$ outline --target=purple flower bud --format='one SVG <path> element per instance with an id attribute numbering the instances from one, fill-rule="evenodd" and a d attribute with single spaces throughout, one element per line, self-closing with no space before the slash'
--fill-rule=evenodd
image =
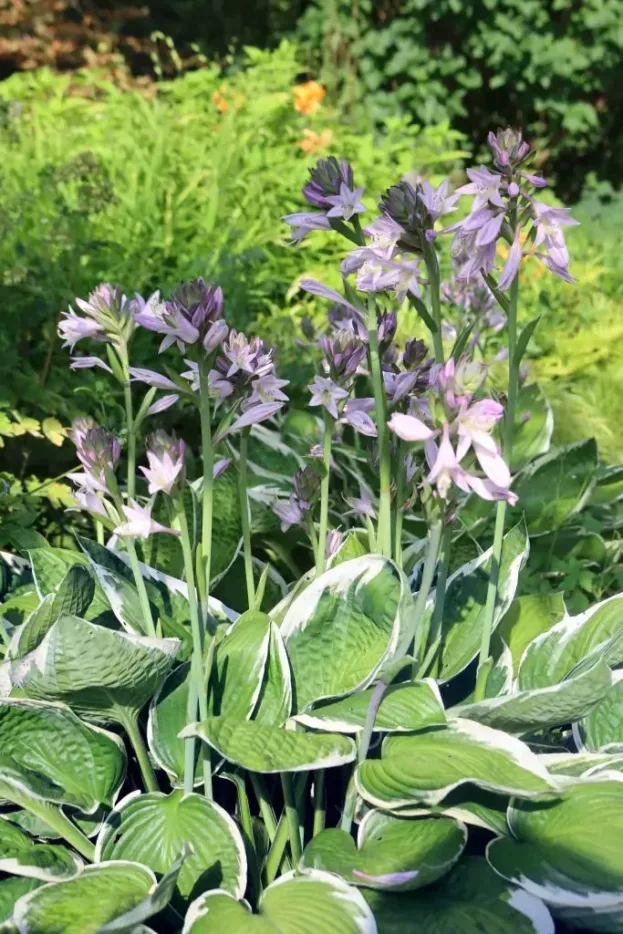
<path id="1" fill-rule="evenodd" d="M 84 431 L 84 425 L 76 426 L 72 431 L 72 439 L 76 445 L 78 458 L 83 465 L 87 474 L 92 476 L 96 482 L 96 487 L 106 488 L 107 474 L 114 471 L 120 456 L 120 441 L 104 429 L 99 427 L 91 427 Z"/>
<path id="2" fill-rule="evenodd" d="M 320 489 L 320 478 L 316 470 L 308 466 L 298 470 L 293 477 L 294 492 L 299 502 L 307 504 L 307 507 L 313 503 L 317 497 Z"/>
<path id="3" fill-rule="evenodd" d="M 424 192 L 422 185 L 418 184 L 415 189 L 407 180 L 403 180 L 396 185 L 389 188 L 382 197 L 379 208 L 383 214 L 401 227 L 403 231 L 400 238 L 399 245 L 404 249 L 416 252 L 422 252 L 427 242 L 426 237 L 426 230 L 431 229 L 432 222 L 423 198 Z"/>
<path id="4" fill-rule="evenodd" d="M 222 342 L 227 332 L 227 327 L 223 321 L 223 293 L 220 287 L 209 285 L 201 278 L 180 285 L 169 302 L 165 303 L 164 320 L 174 331 L 178 340 L 185 345 L 200 342 L 209 353 Z"/>
<path id="5" fill-rule="evenodd" d="M 395 310 L 387 313 L 382 314 L 378 322 L 377 335 L 379 348 L 379 352 L 382 356 L 394 339 L 397 328 L 397 314 Z"/>
<path id="6" fill-rule="evenodd" d="M 421 365 L 425 359 L 427 354 L 427 347 L 424 341 L 418 339 L 414 339 L 406 342 L 402 361 L 405 369 L 410 370 Z"/>
<path id="7" fill-rule="evenodd" d="M 514 181 L 509 184 L 508 189 L 508 193 L 510 198 L 514 198 L 518 197 L 520 191 L 519 186 Z"/>
<path id="8" fill-rule="evenodd" d="M 303 189 L 303 194 L 308 203 L 315 207 L 324 208 L 331 208 L 332 202 L 328 199 L 332 196 L 338 196 L 342 185 L 346 186 L 352 192 L 354 188 L 354 180 L 352 168 L 346 160 L 338 161 L 336 157 L 331 156 L 319 160 L 316 165 L 309 171 L 310 179 Z"/>
<path id="9" fill-rule="evenodd" d="M 340 530 L 334 529 L 330 529 L 327 534 L 326 545 L 326 559 L 328 560 L 334 556 L 344 542 L 344 534 Z"/>
<path id="10" fill-rule="evenodd" d="M 325 356 L 325 367 L 331 378 L 338 382 L 345 382 L 354 376 L 366 355 L 366 345 L 350 330 L 338 330 L 332 337 L 322 336 L 318 342 Z"/>
<path id="11" fill-rule="evenodd" d="M 530 145 L 523 140 L 522 130 L 507 127 L 506 129 L 498 129 L 495 134 L 491 131 L 488 135 L 488 142 L 494 154 L 494 162 L 500 169 L 513 168 L 520 164 L 530 152 Z"/>

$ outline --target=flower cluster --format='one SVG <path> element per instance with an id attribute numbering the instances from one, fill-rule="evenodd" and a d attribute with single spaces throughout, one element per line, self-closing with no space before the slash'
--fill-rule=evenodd
<path id="1" fill-rule="evenodd" d="M 432 367 L 429 380 L 430 396 L 420 405 L 419 414 L 395 412 L 390 418 L 389 427 L 401 440 L 408 442 L 424 442 L 425 455 L 429 470 L 425 483 L 434 486 L 439 497 L 444 501 L 449 498 L 453 485 L 465 493 L 474 493 L 487 501 L 503 499 L 514 505 L 517 496 L 510 490 L 511 474 L 492 433 L 504 414 L 503 405 L 492 399 L 486 398 L 475 401 L 473 397 L 484 381 L 486 374 L 486 366 L 464 359 L 457 366 L 451 358 L 445 365 Z M 462 462 L 471 450 L 484 477 L 465 468 Z"/>
<path id="2" fill-rule="evenodd" d="M 310 212 L 299 212 L 284 216 L 283 220 L 290 224 L 294 241 L 301 241 L 311 230 L 330 230 L 333 225 L 353 220 L 366 209 L 361 200 L 364 188 L 355 188 L 352 168 L 346 160 L 339 161 L 333 156 L 318 161 L 310 171 L 310 179 L 303 189 L 305 200 L 313 207 L 321 210 Z"/>
<path id="3" fill-rule="evenodd" d="M 517 276 L 522 256 L 534 256 L 565 281 L 573 281 L 568 269 L 569 257 L 562 228 L 579 223 L 569 216 L 569 209 L 553 207 L 534 198 L 534 190 L 546 187 L 547 183 L 541 176 L 525 171 L 525 164 L 531 153 L 530 147 L 523 139 L 520 131 L 508 128 L 489 135 L 488 141 L 493 153 L 495 168 L 493 172 L 485 166 L 467 170 L 469 182 L 456 190 L 458 195 L 471 195 L 473 199 L 470 212 L 466 218 L 447 230 L 455 233 L 453 253 L 464 257 L 456 278 L 466 280 L 477 279 L 492 272 L 495 266 L 497 242 L 502 235 L 511 246 L 498 281 L 500 291 L 506 291 Z M 526 239 L 533 240 L 532 249 L 525 249 Z M 533 228 L 527 232 L 528 224 Z"/>
<path id="4" fill-rule="evenodd" d="M 155 293 L 146 301 L 137 295 L 136 299 L 135 322 L 145 328 L 165 335 L 160 347 L 160 353 L 175 343 L 183 353 L 191 345 L 200 344 L 207 353 L 218 348 L 228 334 L 228 328 L 223 318 L 223 294 L 221 288 L 206 284 L 202 277 L 191 282 L 182 284 L 168 302 L 161 302 L 159 292 Z"/>
<path id="5" fill-rule="evenodd" d="M 72 352 L 77 342 L 87 338 L 113 345 L 118 348 L 128 341 L 134 329 L 134 321 L 132 304 L 120 290 L 107 283 L 102 283 L 89 296 L 88 300 L 77 298 L 75 303 L 82 315 L 78 314 L 71 306 L 64 314 L 58 328 L 64 347 L 69 347 Z M 95 356 L 72 357 L 71 369 L 98 367 L 112 373 L 111 367 L 99 357 Z"/>

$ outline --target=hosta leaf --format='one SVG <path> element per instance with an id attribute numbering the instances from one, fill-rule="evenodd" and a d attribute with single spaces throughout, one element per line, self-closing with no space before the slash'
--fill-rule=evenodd
<path id="1" fill-rule="evenodd" d="M 556 753 L 544 754 L 539 756 L 551 775 L 569 776 L 570 778 L 589 777 L 605 771 L 623 771 L 623 753 L 591 753 L 582 751 L 578 753 Z"/>
<path id="2" fill-rule="evenodd" d="M 527 594 L 514 600 L 496 630 L 496 635 L 508 646 L 512 657 L 514 674 L 517 675 L 522 657 L 529 644 L 538 636 L 549 630 L 564 618 L 566 611 L 562 592 L 555 594 Z"/>
<path id="3" fill-rule="evenodd" d="M 521 388 L 517 398 L 511 467 L 513 473 L 538 456 L 546 453 L 549 449 L 554 427 L 554 421 L 551 406 L 538 384 L 531 384 Z"/>
<path id="4" fill-rule="evenodd" d="M 568 677 L 560 683 L 545 688 L 523 691 L 474 703 L 462 704 L 450 711 L 450 715 L 477 721 L 507 732 L 519 734 L 569 723 L 588 713 L 606 696 L 612 681 L 611 671 L 603 659 L 596 659 L 592 664 L 576 674 Z"/>
<path id="5" fill-rule="evenodd" d="M 349 738 L 336 734 L 301 733 L 276 726 L 269 726 L 250 721 L 239 721 L 224 717 L 212 717 L 204 722 L 190 725 L 180 734 L 185 738 L 195 735 L 205 741 L 227 760 L 251 771 L 266 773 L 301 771 L 338 766 L 353 761 L 356 755 L 354 742 Z"/>
<path id="6" fill-rule="evenodd" d="M 35 651 L 13 665 L 11 676 L 13 684 L 30 696 L 42 699 L 63 701 L 80 715 L 99 723 L 124 722 L 128 714 L 135 715 L 153 695 L 171 669 L 180 642 L 174 639 L 151 639 L 113 631 L 71 616 L 65 616 L 58 620 Z"/>
<path id="7" fill-rule="evenodd" d="M 18 899 L 43 885 L 39 880 L 27 877 L 14 876 L 0 879 L 0 931 L 7 934 L 12 934 L 16 930 L 12 924 L 3 925 L 6 922 L 10 922 L 13 916 L 13 912 L 14 906 Z"/>
<path id="8" fill-rule="evenodd" d="M 83 868 L 83 863 L 63 846 L 36 843 L 25 833 L 9 821 L 0 819 L 0 872 L 12 874 L 45 881 L 57 881 L 75 876 Z"/>
<path id="9" fill-rule="evenodd" d="M 280 629 L 271 621 L 268 659 L 265 669 L 263 682 L 257 704 L 253 716 L 255 722 L 271 725 L 282 725 L 289 716 L 292 708 L 292 686 L 289 662 Z"/>
<path id="10" fill-rule="evenodd" d="M 33 549 L 29 552 L 34 577 L 37 590 L 42 598 L 51 593 L 56 593 L 57 589 L 72 568 L 78 566 L 89 569 L 89 560 L 80 552 L 59 548 L 52 548 L 48 547 Z M 85 615 L 85 619 L 92 620 L 110 615 L 110 605 L 101 587 L 96 583 L 93 598 Z"/>
<path id="11" fill-rule="evenodd" d="M 385 732 L 406 732 L 430 726 L 446 724 L 446 717 L 436 684 L 431 678 L 406 684 L 390 685 L 382 698 L 374 724 L 374 730 Z M 294 719 L 308 727 L 346 733 L 357 733 L 363 729 L 375 688 L 368 689 L 339 700 L 322 704 L 303 714 L 297 715 Z"/>
<path id="12" fill-rule="evenodd" d="M 412 608 L 412 600 L 404 575 L 389 561 L 377 555 L 370 555 L 340 564 L 313 581 L 290 605 L 281 626 L 292 671 L 295 710 L 300 713 L 319 700 L 345 696 L 369 685 L 384 662 L 394 656 L 403 646 L 407 617 Z"/>
<path id="13" fill-rule="evenodd" d="M 497 795 L 472 785 L 462 785 L 450 793 L 440 804 L 426 807 L 419 805 L 401 808 L 392 811 L 396 816 L 415 817 L 440 816 L 451 817 L 462 823 L 489 830 L 498 835 L 505 835 L 509 833 L 506 815 L 509 800 L 508 796 Z"/>
<path id="14" fill-rule="evenodd" d="M 213 539 L 218 546 L 212 548 L 211 569 L 212 586 L 216 584 L 229 568 L 239 550 L 242 536 L 242 528 L 236 471 L 232 469 L 226 471 L 215 481 L 213 491 L 213 527 L 218 538 Z M 200 486 L 200 480 L 196 486 Z"/>
<path id="15" fill-rule="evenodd" d="M 191 845 L 191 851 L 185 860 L 177 880 L 177 887 L 183 898 L 192 898 L 211 888 L 224 889 L 236 897 L 242 897 L 246 884 L 246 856 L 242 837 L 232 818 L 218 805 L 197 794 L 185 794 L 179 790 L 167 795 L 159 793 L 142 794 L 132 793 L 122 800 L 111 813 L 99 836 L 96 851 L 96 861 L 123 860 L 144 864 L 159 876 L 170 869 L 186 843 Z"/>
<path id="16" fill-rule="evenodd" d="M 439 681 L 446 682 L 464 670 L 476 656 L 480 646 L 492 550 L 490 548 L 473 561 L 461 567 L 448 578 L 442 627 L 441 661 L 439 671 Z M 506 612 L 514 596 L 520 571 L 527 557 L 529 544 L 525 526 L 521 523 L 509 531 L 504 539 L 499 575 L 498 598 L 493 622 L 495 627 Z M 434 603 L 430 601 L 427 613 L 432 614 Z"/>
<path id="17" fill-rule="evenodd" d="M 616 639 L 617 634 L 623 632 L 623 595 L 616 595 L 590 608 L 577 616 L 565 616 L 561 621 L 546 632 L 532 641 L 526 650 L 521 662 L 518 679 L 520 689 L 534 689 L 558 683 L 581 661 L 594 652 L 601 654 L 610 666 L 623 663 L 623 638 Z"/>
<path id="18" fill-rule="evenodd" d="M 515 839 L 496 840 L 489 844 L 487 858 L 491 866 L 503 877 L 522 886 L 526 891 L 543 899 L 557 917 L 592 931 L 621 931 L 623 924 L 623 852 L 621 848 L 621 837 L 623 830 L 623 775 L 617 779 L 596 776 L 571 785 L 557 801 L 542 805 L 532 802 L 517 802 L 509 810 L 509 823 Z"/>
<path id="19" fill-rule="evenodd" d="M 362 797 L 377 807 L 399 807 L 418 802 L 437 805 L 452 790 L 465 783 L 473 783 L 489 791 L 529 798 L 550 795 L 556 790 L 556 785 L 536 755 L 521 741 L 502 732 L 467 720 L 453 720 L 445 727 L 407 736 L 391 735 L 384 741 L 382 759 L 364 761 L 356 770 L 356 785 Z"/>
<path id="20" fill-rule="evenodd" d="M 603 698 L 576 726 L 574 732 L 582 748 L 595 752 L 612 747 L 617 747 L 623 752 L 623 671 L 618 670 L 613 673 L 614 682 Z"/>
<path id="21" fill-rule="evenodd" d="M 20 899 L 16 905 L 14 918 L 20 934 L 133 934 L 143 921 L 161 911 L 168 903 L 173 893 L 181 863 L 179 859 L 169 872 L 157 884 L 154 874 L 145 866 L 127 862 L 110 862 L 86 867 L 80 875 L 69 881 L 46 885 Z"/>
<path id="22" fill-rule="evenodd" d="M 367 555 L 371 551 L 367 542 L 367 532 L 363 533 L 357 530 L 351 530 L 345 537 L 343 542 L 335 553 L 330 559 L 329 566 L 334 567 L 347 561 Z"/>
<path id="23" fill-rule="evenodd" d="M 32 700 L 12 699 L 0 699 L 0 747 L 3 756 L 10 757 L 14 766 L 23 770 L 25 775 L 52 783 L 59 791 L 51 799 L 73 805 L 84 811 L 94 811 L 100 802 L 110 806 L 125 777 L 126 761 L 125 749 L 120 739 L 112 734 L 85 724 L 70 710 L 61 706 Z M 0 769 L 0 785 L 3 773 Z"/>
<path id="24" fill-rule="evenodd" d="M 339 875 L 351 884 L 384 890 L 404 891 L 429 885 L 450 870 L 460 857 L 467 840 L 467 828 L 451 818 L 413 819 L 393 816 L 372 809 L 364 818 L 359 827 L 357 845 L 349 833 L 338 829 L 324 830 L 313 838 L 304 851 L 302 865 L 309 869 L 319 869 Z"/>
<path id="25" fill-rule="evenodd" d="M 147 733 L 150 753 L 158 766 L 166 772 L 174 786 L 183 784 L 185 764 L 185 742 L 177 736 L 187 723 L 187 710 L 190 663 L 185 663 L 171 672 L 155 695 L 150 706 Z"/>
<path id="26" fill-rule="evenodd" d="M 484 860 L 473 856 L 463 859 L 455 869 L 431 888 L 415 893 L 399 894 L 365 891 L 364 895 L 375 915 L 379 934 L 403 934 L 420 931 L 430 934 L 519 934 L 554 934 L 554 925 L 547 909 L 540 900 L 506 883 L 491 872 Z"/>
<path id="27" fill-rule="evenodd" d="M 571 515 L 580 510 L 591 493 L 598 461 L 596 442 L 592 439 L 550 451 L 531 463 L 520 473 L 514 486 L 519 499 L 518 505 L 512 512 L 524 515 L 531 534 L 548 532 L 559 528 Z"/>
<path id="28" fill-rule="evenodd" d="M 215 649 L 208 699 L 211 713 L 239 719 L 250 717 L 257 702 L 261 690 L 269 648 L 271 622 L 266 614 L 250 609 L 241 615 L 228 629 Z"/>
<path id="29" fill-rule="evenodd" d="M 225 893 L 212 891 L 201 897 L 190 906 L 182 934 L 278 934 L 369 934 L 376 934 L 377 929 L 372 913 L 359 891 L 334 875 L 318 871 L 306 871 L 300 874 L 288 873 L 282 876 L 265 890 L 260 898 L 258 914 L 251 914 L 247 905 L 236 901 Z"/>

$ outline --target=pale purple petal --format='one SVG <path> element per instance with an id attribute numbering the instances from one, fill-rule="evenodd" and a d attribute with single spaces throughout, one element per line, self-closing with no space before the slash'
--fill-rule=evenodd
<path id="1" fill-rule="evenodd" d="M 506 291 L 511 285 L 518 273 L 522 254 L 522 249 L 520 239 L 521 229 L 518 223 L 513 242 L 503 269 L 498 282 L 498 286 L 501 291 Z"/>
<path id="2" fill-rule="evenodd" d="M 223 458 L 215 462 L 213 468 L 213 479 L 215 480 L 225 472 L 231 463 L 231 458 Z"/>
<path id="3" fill-rule="evenodd" d="M 155 371 L 148 369 L 130 367 L 129 371 L 133 381 L 137 381 L 160 389 L 172 389 L 179 392 L 179 387 L 169 378 Z"/>
<path id="4" fill-rule="evenodd" d="M 430 428 L 423 422 L 414 416 L 398 413 L 394 413 L 391 417 L 388 423 L 388 428 L 404 441 L 413 442 L 418 442 L 427 441 L 433 438 L 437 433 Z"/>
<path id="5" fill-rule="evenodd" d="M 100 368 L 112 374 L 112 370 L 108 364 L 104 362 L 101 358 L 93 356 L 88 356 L 84 357 L 73 357 L 69 367 L 73 370 L 87 368 Z"/>
<path id="6" fill-rule="evenodd" d="M 313 279 L 302 279 L 299 286 L 305 291 L 311 294 L 324 298 L 341 305 L 352 311 L 358 318 L 361 314 L 360 310 L 353 305 L 343 296 L 335 290 Z"/>
<path id="7" fill-rule="evenodd" d="M 175 394 L 170 394 L 163 397 L 152 404 L 147 410 L 146 417 L 164 412 L 175 404 L 179 400 L 179 395 Z"/>
<path id="8" fill-rule="evenodd" d="M 264 403 L 251 407 L 239 417 L 230 427 L 226 433 L 229 434 L 271 418 L 281 410 L 283 406 L 279 401 L 272 403 Z"/>

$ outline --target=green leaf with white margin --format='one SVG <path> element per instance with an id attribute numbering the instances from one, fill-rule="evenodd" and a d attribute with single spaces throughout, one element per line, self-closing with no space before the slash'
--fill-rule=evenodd
<path id="1" fill-rule="evenodd" d="M 517 400 L 511 464 L 511 471 L 514 473 L 538 456 L 547 453 L 550 447 L 554 426 L 553 413 L 549 402 L 538 384 L 531 384 L 521 388 Z"/>
<path id="2" fill-rule="evenodd" d="M 271 620 L 267 615 L 255 610 L 248 610 L 232 623 L 216 646 L 209 685 L 208 700 L 210 713 L 217 716 L 226 716 L 235 719 L 245 719 L 250 717 L 257 703 L 262 686 L 269 648 Z"/>
<path id="3" fill-rule="evenodd" d="M 11 922 L 13 915 L 14 906 L 18 899 L 39 887 L 43 884 L 38 880 L 23 876 L 14 876 L 0 879 L 0 931 L 3 934 L 12 934 L 17 930 Z"/>
<path id="4" fill-rule="evenodd" d="M 497 636 L 505 642 L 511 652 L 514 674 L 517 675 L 522 657 L 529 644 L 536 638 L 549 630 L 566 616 L 566 609 L 562 592 L 554 594 L 528 594 L 515 599 L 500 623 L 496 631 Z"/>
<path id="5" fill-rule="evenodd" d="M 446 723 L 446 716 L 436 683 L 432 678 L 408 683 L 390 685 L 383 695 L 374 724 L 374 730 L 381 732 L 407 732 Z M 360 732 L 364 727 L 369 707 L 375 688 L 370 688 L 345 698 L 323 704 L 293 718 L 309 728 L 352 734 Z"/>
<path id="6" fill-rule="evenodd" d="M 147 638 L 114 631 L 67 615 L 57 621 L 36 650 L 12 666 L 11 675 L 12 683 L 30 696 L 45 700 L 62 701 L 80 715 L 97 723 L 125 722 L 128 716 L 135 716 L 161 685 L 172 666 L 179 647 L 179 640 Z"/>
<path id="7" fill-rule="evenodd" d="M 618 748 L 623 752 L 623 670 L 613 671 L 613 684 L 597 705 L 582 719 L 574 727 L 574 737 L 579 748 L 593 752 L 606 751 L 611 747 Z"/>
<path id="8" fill-rule="evenodd" d="M 476 721 L 509 733 L 522 734 L 532 731 L 570 723 L 590 712 L 607 694 L 612 682 L 612 675 L 610 669 L 603 659 L 597 658 L 583 670 L 559 683 L 545 688 L 523 691 L 474 703 L 462 704 L 449 710 L 449 715 Z"/>
<path id="9" fill-rule="evenodd" d="M 291 713 L 292 705 L 292 686 L 290 669 L 288 657 L 280 630 L 275 623 L 271 622 L 268 658 L 265 668 L 264 677 L 260 693 L 253 716 L 255 722 L 267 725 L 283 725 Z"/>
<path id="10" fill-rule="evenodd" d="M 509 830 L 506 817 L 509 800 L 508 796 L 494 794 L 472 785 L 462 785 L 450 793 L 440 804 L 427 807 L 413 806 L 391 810 L 396 816 L 417 817 L 445 816 L 454 818 L 464 824 L 483 828 L 501 836 L 509 834 Z"/>
<path id="11" fill-rule="evenodd" d="M 48 594 L 27 618 L 22 625 L 17 628 L 13 634 L 7 653 L 7 658 L 18 659 L 23 657 L 38 646 L 58 617 L 55 611 L 55 594 Z"/>
<path id="12" fill-rule="evenodd" d="M 459 568 L 448 578 L 442 627 L 441 662 L 439 669 L 439 681 L 443 684 L 464 670 L 477 655 L 480 647 L 492 551 L 491 547 L 475 559 Z M 494 629 L 505 614 L 514 597 L 520 571 L 526 561 L 529 550 L 529 541 L 524 523 L 520 522 L 504 536 L 500 567 L 497 604 L 493 622 Z M 435 601 L 432 597 L 427 604 L 427 613 L 432 616 Z"/>
<path id="13" fill-rule="evenodd" d="M 368 542 L 368 535 L 367 531 L 359 530 L 350 530 L 337 550 L 328 561 L 329 567 L 334 567 L 347 561 L 364 556 L 370 553 L 370 548 Z"/>
<path id="14" fill-rule="evenodd" d="M 608 778 L 597 776 L 577 782 L 569 787 L 558 801 L 542 805 L 532 802 L 516 802 L 509 810 L 508 819 L 514 838 L 492 841 L 487 848 L 487 858 L 492 868 L 504 878 L 519 885 L 548 904 L 555 916 L 572 924 L 593 931 L 623 931 L 623 850 L 621 846 L 623 831 L 623 775 Z"/>
<path id="15" fill-rule="evenodd" d="M 605 771 L 618 771 L 623 772 L 623 752 L 615 753 L 591 753 L 582 751 L 578 753 L 556 753 L 544 754 L 540 757 L 550 774 L 558 776 L 567 776 L 572 779 L 583 777 L 590 777 Z"/>
<path id="16" fill-rule="evenodd" d="M 344 696 L 367 687 L 383 664 L 405 649 L 405 630 L 412 607 L 412 599 L 405 576 L 394 564 L 378 555 L 368 555 L 339 565 L 318 577 L 290 604 L 281 627 L 292 671 L 295 711 L 302 712 L 319 700 Z"/>
<path id="17" fill-rule="evenodd" d="M 602 654 L 608 665 L 615 666 L 623 662 L 623 638 L 617 639 L 617 634 L 623 632 L 623 595 L 619 594 L 597 604 L 577 616 L 566 616 L 557 624 L 531 642 L 525 651 L 519 668 L 518 685 L 521 690 L 528 690 L 556 684 L 563 680 L 581 660 L 585 660 L 590 653 Z"/>
<path id="18" fill-rule="evenodd" d="M 502 732 L 472 721 L 456 719 L 445 727 L 407 736 L 391 735 L 384 740 L 381 760 L 367 760 L 359 765 L 356 772 L 356 785 L 360 795 L 374 806 L 387 809 L 405 806 L 413 803 L 438 804 L 454 789 L 468 782 L 493 792 L 529 798 L 551 796 L 558 787 L 535 754 L 521 741 Z"/>
<path id="19" fill-rule="evenodd" d="M 14 765 L 33 777 L 46 780 L 58 788 L 59 794 L 51 799 L 72 805 L 86 812 L 94 812 L 100 803 L 110 806 L 125 778 L 126 766 L 126 754 L 123 742 L 115 735 L 84 723 L 69 709 L 60 705 L 26 699 L 6 698 L 0 700 L 0 747 L 3 756 L 10 757 Z"/>
<path id="20" fill-rule="evenodd" d="M 212 717 L 200 723 L 191 724 L 181 732 L 182 738 L 197 736 L 206 742 L 228 761 L 254 772 L 269 773 L 305 771 L 335 767 L 354 761 L 356 755 L 355 744 L 350 738 L 337 734 L 302 733 L 280 727 L 265 725 L 251 721 L 240 721 L 224 717 Z"/>
<path id="21" fill-rule="evenodd" d="M 90 568 L 90 562 L 82 553 L 66 549 L 46 547 L 29 550 L 29 554 L 36 588 L 41 598 L 55 592 L 72 567 L 79 566 L 86 568 Z M 84 616 L 89 620 L 94 620 L 110 614 L 111 607 L 100 585 L 96 583 L 94 595 L 88 610 Z"/>
<path id="22" fill-rule="evenodd" d="M 147 734 L 149 750 L 157 766 L 166 772 L 174 786 L 183 786 L 185 765 L 185 743 L 177 736 L 187 723 L 187 710 L 190 663 L 185 663 L 173 670 L 167 677 L 153 698 L 150 707 L 147 728 Z M 201 770 L 197 770 L 195 782 L 201 778 Z M 195 754 L 198 759 L 198 748 Z"/>
<path id="23" fill-rule="evenodd" d="M 374 913 L 379 934 L 403 934 L 419 931 L 429 934 L 523 934 L 554 934 L 554 925 L 548 910 L 540 900 L 519 889 L 512 887 L 491 872 L 484 859 L 472 856 L 461 860 L 457 867 L 435 885 L 425 890 L 406 894 L 397 894 L 368 891 L 363 892 Z"/>
<path id="24" fill-rule="evenodd" d="M 46 823 L 42 816 L 31 811 L 22 809 L 20 810 L 12 810 L 7 816 L 11 823 L 17 826 L 33 837 L 44 840 L 57 840 L 61 838 L 60 832 Z M 69 817 L 88 838 L 96 837 L 108 813 L 108 808 L 101 806 L 90 815 L 69 806 L 63 808 L 65 814 Z"/>
<path id="25" fill-rule="evenodd" d="M 63 846 L 36 843 L 28 835 L 6 819 L 0 819 L 0 872 L 33 878 L 46 882 L 57 881 L 74 877 L 83 867 L 83 862 Z"/>
<path id="26" fill-rule="evenodd" d="M 78 539 L 117 620 L 127 632 L 146 635 L 146 628 L 139 595 L 130 570 L 111 550 L 96 542 Z"/>
<path id="27" fill-rule="evenodd" d="M 20 899 L 15 906 L 14 920 L 21 934 L 134 934 L 143 921 L 159 913 L 169 902 L 173 894 L 185 851 L 158 884 L 152 871 L 146 867 L 135 863 L 116 861 L 87 866 L 80 875 L 69 881 L 45 885 Z"/>
<path id="28" fill-rule="evenodd" d="M 96 848 L 96 861 L 123 860 L 148 866 L 159 876 L 169 870 L 186 843 L 191 845 L 191 851 L 185 860 L 177 880 L 177 889 L 184 898 L 194 898 L 210 888 L 224 889 L 238 898 L 243 896 L 246 885 L 247 863 L 243 839 L 233 819 L 217 804 L 198 794 L 184 794 L 180 789 L 169 794 L 133 792 L 120 801 L 110 814 L 99 835 Z"/>
<path id="29" fill-rule="evenodd" d="M 404 891 L 421 888 L 432 883 L 450 870 L 460 857 L 467 841 L 467 827 L 449 817 L 414 819 L 394 816 L 372 809 L 365 816 L 359 826 L 356 845 L 350 834 L 340 829 L 323 830 L 310 841 L 303 854 L 302 866 L 334 873 L 354 885 L 389 891 Z"/>
<path id="30" fill-rule="evenodd" d="M 193 902 L 187 914 L 182 934 L 277 934 L 368 934 L 377 934 L 377 927 L 371 911 L 358 889 L 349 885 L 337 876 L 315 870 L 298 873 L 291 872 L 283 875 L 264 890 L 260 899 L 258 914 L 252 914 L 247 904 L 236 901 L 224 892 L 212 891 Z"/>
<path id="31" fill-rule="evenodd" d="M 597 447 L 595 440 L 591 439 L 552 450 L 532 462 L 518 476 L 513 488 L 520 500 L 510 515 L 524 515 L 531 535 L 557 530 L 574 514 L 581 510 L 590 496 L 594 485 L 598 461 Z"/>

